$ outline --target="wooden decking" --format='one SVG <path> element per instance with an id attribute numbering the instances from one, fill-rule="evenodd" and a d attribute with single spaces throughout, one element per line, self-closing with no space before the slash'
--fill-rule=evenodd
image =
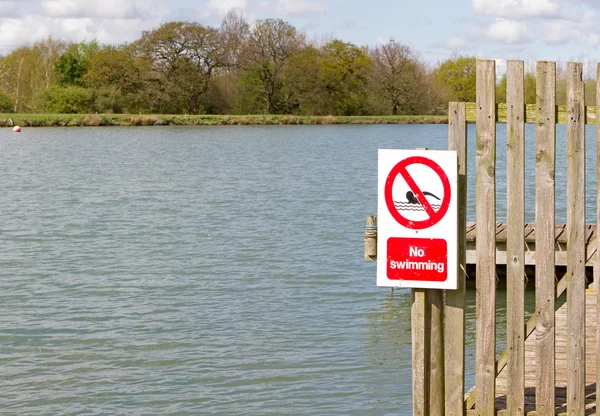
<path id="1" fill-rule="evenodd" d="M 596 414 L 596 338 L 597 316 L 597 295 L 591 284 L 586 295 L 586 414 Z M 563 303 L 557 310 L 555 314 L 555 372 L 556 376 L 555 391 L 556 415 L 566 414 L 567 358 L 567 303 Z M 535 331 L 525 341 L 525 414 L 535 415 L 536 389 L 536 344 Z M 557 224 L 555 228 L 555 258 L 556 266 L 567 266 L 567 233 L 565 224 Z M 496 397 L 495 406 L 499 415 L 506 415 L 507 371 L 506 366 L 496 378 Z M 597 229 L 596 224 L 586 226 L 585 242 L 586 246 L 586 266 L 593 267 L 596 263 L 596 247 Z M 497 265 L 506 265 L 507 226 L 503 223 L 498 223 L 496 229 L 496 241 Z M 525 264 L 529 266 L 535 266 L 535 224 L 525 224 Z M 474 264 L 476 260 L 476 227 L 475 223 L 467 223 L 467 264 Z M 467 414 L 477 414 L 476 410 L 468 410 Z"/>
<path id="2" fill-rule="evenodd" d="M 589 288 L 586 297 L 586 414 L 596 414 L 595 392 L 596 388 L 596 327 L 597 323 L 596 306 L 596 292 Z M 567 360 L 567 306 L 565 302 L 556 312 L 555 316 L 556 322 L 555 343 L 555 361 L 556 381 L 555 385 L 556 403 L 556 414 L 562 414 L 566 412 Z M 526 340 L 525 347 L 525 408 L 526 414 L 534 415 L 535 403 L 536 368 L 535 337 L 535 332 Z M 496 409 L 499 415 L 506 415 L 506 395 L 507 389 L 506 371 L 505 367 L 496 379 Z M 468 414 L 476 414 L 475 410 L 470 410 Z"/>
<path id="3" fill-rule="evenodd" d="M 567 262 L 567 239 L 566 224 L 556 224 L 555 229 L 555 264 L 558 266 L 566 266 Z M 499 265 L 506 265 L 507 255 L 506 256 L 507 226 L 505 223 L 497 223 L 496 232 L 496 263 Z M 597 237 L 597 228 L 596 224 L 588 224 L 586 228 L 585 243 L 586 241 L 586 266 L 594 266 L 596 259 L 596 251 L 594 243 Z M 525 265 L 535 265 L 535 224 L 530 223 L 525 225 Z M 467 235 L 466 260 L 467 264 L 476 264 L 476 223 L 467 223 Z M 587 251 L 588 246 L 594 247 Z"/>

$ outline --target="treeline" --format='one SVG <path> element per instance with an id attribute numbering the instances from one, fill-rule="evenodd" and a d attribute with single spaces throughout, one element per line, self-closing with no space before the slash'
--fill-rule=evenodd
<path id="1" fill-rule="evenodd" d="M 145 33 L 135 42 L 119 45 L 102 45 L 95 41 L 71 43 L 51 39 L 18 48 L 8 55 L 0 58 L 0 112 L 35 113 L 234 114 L 341 115 L 385 115 L 446 114 L 448 100 L 475 101 L 475 57 L 460 57 L 449 59 L 431 68 L 408 46 L 394 41 L 374 47 L 359 46 L 336 39 L 318 42 L 308 40 L 305 34 L 281 19 L 263 19 L 249 23 L 233 11 L 225 17 L 220 27 L 209 27 L 196 22 L 169 22 Z M 498 99 L 505 95 L 505 80 L 499 80 Z M 532 75 L 528 74 L 526 94 L 530 101 L 531 89 Z"/>

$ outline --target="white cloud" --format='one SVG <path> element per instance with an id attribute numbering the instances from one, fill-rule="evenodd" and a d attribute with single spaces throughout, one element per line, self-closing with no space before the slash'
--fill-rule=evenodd
<path id="1" fill-rule="evenodd" d="M 320 3 L 302 0 L 278 0 L 275 4 L 268 1 L 261 1 L 259 4 L 260 8 L 273 14 L 280 17 L 296 16 L 319 15 L 327 13 L 328 9 L 327 4 Z"/>
<path id="2" fill-rule="evenodd" d="M 63 0 L 41 0 L 41 7 L 44 14 L 50 17 L 63 17 L 67 18 L 78 17 L 117 18 L 131 18 L 136 16 L 136 8 L 133 0 L 105 0 L 99 1 Z"/>
<path id="3" fill-rule="evenodd" d="M 143 30 L 148 30 L 158 26 L 168 14 L 167 0 L 104 0 L 100 3 L 95 1 L 55 0 L 32 0 L 10 1 L 0 0 L 0 53 L 5 54 L 26 43 L 30 44 L 51 37 L 59 40 L 80 41 L 96 39 L 102 43 L 121 43 L 138 39 Z"/>
<path id="4" fill-rule="evenodd" d="M 211 9 L 222 15 L 224 15 L 232 9 L 236 9 L 243 10 L 247 7 L 247 0 L 209 0 L 206 5 Z"/>
<path id="5" fill-rule="evenodd" d="M 323 14 L 327 12 L 328 8 L 326 4 L 312 2 L 300 0 L 279 0 L 277 7 L 278 12 L 284 15 L 296 15 L 319 14 Z"/>
<path id="6" fill-rule="evenodd" d="M 452 36 L 448 39 L 447 43 L 447 47 L 452 51 L 459 50 L 466 48 L 469 46 L 467 41 L 466 41 L 464 37 L 460 36 Z"/>
<path id="7" fill-rule="evenodd" d="M 496 19 L 487 31 L 487 35 L 492 39 L 510 44 L 523 43 L 529 41 L 528 31 L 525 23 L 517 21 L 505 19 Z"/>
<path id="8" fill-rule="evenodd" d="M 558 0 L 473 0 L 473 6 L 475 11 L 480 14 L 512 19 L 533 18 L 560 17 L 561 9 Z"/>

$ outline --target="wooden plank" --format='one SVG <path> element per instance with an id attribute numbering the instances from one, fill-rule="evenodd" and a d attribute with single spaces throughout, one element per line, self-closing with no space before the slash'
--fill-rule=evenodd
<path id="1" fill-rule="evenodd" d="M 508 224 L 506 223 L 507 224 L 502 223 L 497 229 L 496 238 L 496 243 L 503 242 L 503 243 L 507 242 Z"/>
<path id="2" fill-rule="evenodd" d="M 430 358 L 429 365 L 429 390 L 428 394 L 429 402 L 429 416 L 444 416 L 445 412 L 444 407 L 445 403 L 444 362 L 443 314 L 444 308 L 443 291 L 438 289 L 427 289 L 426 294 L 427 306 L 429 310 L 430 324 L 430 341 L 429 354 Z"/>
<path id="3" fill-rule="evenodd" d="M 555 225 L 555 241 L 558 243 L 562 244 L 566 244 L 567 242 L 566 224 L 559 224 Z"/>
<path id="4" fill-rule="evenodd" d="M 418 416 L 429 416 L 429 367 L 429 309 L 427 308 L 426 293 L 424 289 L 411 289 L 412 304 L 411 309 L 412 345 L 412 368 L 413 390 L 413 415 Z"/>
<path id="5" fill-rule="evenodd" d="M 535 314 L 533 314 L 526 323 L 525 330 L 525 341 L 528 341 L 536 328 L 537 319 Z M 496 364 L 496 375 L 498 378 L 508 363 L 508 349 L 506 349 L 500 356 Z M 557 282 L 556 295 L 557 300 L 565 291 L 567 287 L 567 277 L 565 276 Z M 471 409 L 475 403 L 475 387 L 473 387 L 465 396 L 466 409 Z M 535 356 L 535 349 L 531 348 L 534 350 L 533 356 Z M 531 384 L 535 387 L 535 382 Z"/>
<path id="6" fill-rule="evenodd" d="M 527 104 L 524 106 L 525 116 L 525 123 L 537 123 L 537 112 L 535 104 Z M 501 123 L 507 122 L 507 115 L 508 113 L 507 104 L 501 103 L 496 104 L 496 122 Z M 555 106 L 556 123 L 561 124 L 567 124 L 568 113 L 567 106 Z M 596 124 L 597 118 L 597 110 L 598 106 L 585 106 L 585 123 L 590 124 Z M 466 115 L 467 122 L 471 123 L 476 122 L 477 104 L 469 101 L 466 105 Z"/>
<path id="7" fill-rule="evenodd" d="M 600 224 L 600 117 L 596 121 L 596 183 L 597 219 L 596 224 Z M 600 325 L 597 325 L 596 332 L 596 398 L 600 398 Z M 600 322 L 600 267 L 597 262 L 594 268 L 594 286 L 596 290 L 596 322 Z M 600 62 L 597 66 L 596 105 L 600 106 Z M 596 257 L 598 257 L 600 252 L 600 239 L 596 233 Z M 597 413 L 600 413 L 600 409 L 598 409 L 600 402 L 600 400 L 597 400 Z"/>
<path id="8" fill-rule="evenodd" d="M 476 404 L 479 414 L 493 414 L 495 405 L 495 349 L 496 321 L 495 317 L 496 261 L 495 235 L 496 231 L 495 211 L 496 207 L 495 194 L 496 129 L 495 120 L 495 60 L 477 60 L 476 81 L 477 121 L 476 132 L 476 200 L 481 202 L 476 206 L 476 240 L 477 253 L 476 336 Z"/>
<path id="9" fill-rule="evenodd" d="M 468 237 L 468 233 L 475 230 L 476 223 L 472 222 L 473 223 L 467 223 L 466 231 L 467 235 L 467 240 L 469 239 Z M 473 235 L 473 242 L 475 239 L 475 235 Z"/>
<path id="10" fill-rule="evenodd" d="M 590 238 L 591 239 L 595 229 L 595 225 L 591 224 L 587 225 L 585 225 L 585 235 L 584 240 L 585 244 L 588 244 L 590 242 Z"/>
<path id="11" fill-rule="evenodd" d="M 465 117 L 465 103 L 450 103 L 449 112 L 449 150 L 456 150 L 458 161 L 458 181 L 457 185 L 458 199 L 458 269 L 457 274 L 458 278 L 457 291 L 446 291 L 445 318 L 445 398 L 446 415 L 463 415 L 464 405 L 463 401 L 465 385 L 464 375 L 465 369 L 465 321 L 466 299 L 466 243 L 467 233 L 466 218 L 467 184 L 466 176 L 467 168 L 467 158 L 466 154 L 467 142 L 467 127 Z M 475 229 L 475 224 L 471 224 L 471 228 Z"/>
<path id="12" fill-rule="evenodd" d="M 507 61 L 507 171 L 507 228 L 506 238 L 507 248 L 507 345 L 508 353 L 507 375 L 509 388 L 507 392 L 507 412 L 511 415 L 524 415 L 525 385 L 525 329 L 524 325 L 525 319 L 524 297 L 525 253 L 524 230 L 525 224 L 524 173 L 525 169 L 524 154 L 524 61 Z"/>
<path id="13" fill-rule="evenodd" d="M 584 87 L 582 79 L 583 63 L 569 63 L 567 70 L 567 100 L 569 116 L 566 129 L 567 139 L 567 227 L 568 243 L 567 274 L 569 278 L 567 292 L 568 351 L 567 408 L 568 414 L 583 415 L 585 410 L 585 259 L 585 135 L 584 112 Z"/>
<path id="14" fill-rule="evenodd" d="M 475 241 L 476 239 L 476 223 L 471 223 L 471 226 L 468 227 L 466 234 L 466 241 Z"/>
<path id="15" fill-rule="evenodd" d="M 524 235 L 526 244 L 528 242 L 535 242 L 535 224 L 529 224 L 525 225 Z"/>
<path id="16" fill-rule="evenodd" d="M 554 62 L 537 62 L 536 99 L 538 111 L 536 129 L 536 222 L 535 226 L 536 262 L 536 353 L 539 363 L 545 363 L 537 366 L 536 389 L 536 410 L 544 414 L 554 414 L 555 392 L 554 388 L 555 374 L 554 356 L 555 348 L 555 259 L 554 255 L 555 237 L 555 137 L 556 131 L 555 104 L 556 67 Z"/>
<path id="17" fill-rule="evenodd" d="M 568 373 L 567 368 L 567 312 L 568 306 L 565 302 L 556 312 L 556 381 L 555 406 L 558 414 L 563 414 L 567 409 L 567 401 L 566 386 Z M 586 414 L 594 414 L 595 402 L 596 358 L 595 354 L 596 346 L 595 334 L 597 329 L 596 320 L 596 294 L 590 290 L 586 295 L 586 350 L 594 352 L 586 355 Z M 526 388 L 525 411 L 532 411 L 535 407 L 535 393 L 536 371 L 535 338 L 527 339 L 525 352 L 526 363 L 525 390 Z M 508 388 L 505 370 L 497 377 L 496 409 L 501 410 L 506 407 L 506 392 Z M 567 281 L 566 275 L 561 281 Z"/>

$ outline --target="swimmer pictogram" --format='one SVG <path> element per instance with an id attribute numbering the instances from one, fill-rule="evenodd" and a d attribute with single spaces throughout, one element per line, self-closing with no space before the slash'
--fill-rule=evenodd
<path id="1" fill-rule="evenodd" d="M 407 228 L 419 230 L 428 228 L 439 222 L 445 215 L 450 204 L 451 194 L 449 180 L 442 168 L 433 160 L 422 156 L 414 156 L 405 159 L 396 164 L 388 176 L 385 187 L 385 201 L 391 215 L 399 224 Z M 442 195 L 438 196 L 432 192 L 423 190 L 428 188 L 428 184 L 421 179 L 416 180 L 407 169 L 412 165 L 422 165 L 432 170 L 438 177 L 443 189 Z M 404 181 L 410 190 L 405 193 L 406 201 L 401 201 L 394 200 L 392 191 L 397 178 Z M 412 211 L 424 211 L 427 215 L 422 219 L 413 219 L 408 214 Z"/>

